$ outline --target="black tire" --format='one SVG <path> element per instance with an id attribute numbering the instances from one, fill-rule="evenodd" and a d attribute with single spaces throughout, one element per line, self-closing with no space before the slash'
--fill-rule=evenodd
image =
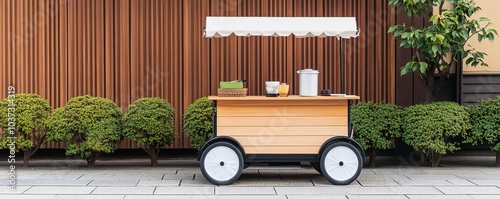
<path id="1" fill-rule="evenodd" d="M 321 167 L 320 168 L 320 163 L 318 162 L 309 162 L 312 167 L 319 173 L 322 174 Z"/>
<path id="2" fill-rule="evenodd" d="M 207 147 L 202 153 L 200 161 L 200 168 L 204 177 L 210 182 L 215 185 L 227 185 L 232 183 L 237 180 L 240 176 L 243 170 L 244 163 L 242 153 L 237 147 L 230 143 L 226 142 L 216 142 Z M 224 173 L 234 172 L 234 174 L 224 177 L 220 175 L 218 176 L 211 171 L 216 169 L 219 171 L 224 170 Z M 230 155 L 228 156 L 219 153 L 217 157 L 216 152 L 222 151 Z M 211 160 L 207 160 L 207 156 L 211 156 L 208 158 Z M 209 171 L 207 169 L 213 169 Z M 232 156 L 235 155 L 236 157 Z"/>
<path id="3" fill-rule="evenodd" d="M 321 170 L 323 175 L 327 180 L 333 184 L 338 185 L 347 185 L 353 182 L 360 174 L 362 169 L 363 163 L 360 152 L 356 147 L 349 143 L 345 142 L 334 142 L 336 143 L 329 144 L 321 154 L 320 165 Z M 341 155 L 334 153 L 338 153 L 341 152 Z"/>

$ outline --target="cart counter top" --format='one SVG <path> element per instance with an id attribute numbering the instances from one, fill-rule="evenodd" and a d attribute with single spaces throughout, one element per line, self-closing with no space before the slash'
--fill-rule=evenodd
<path id="1" fill-rule="evenodd" d="M 323 96 L 307 97 L 303 97 L 296 95 L 290 95 L 292 96 L 284 97 L 275 97 L 257 96 L 235 97 L 227 97 L 209 96 L 208 99 L 211 100 L 221 100 L 219 101 L 227 100 L 236 101 L 241 100 L 241 101 L 262 100 L 275 100 L 279 101 L 306 100 L 356 100 L 360 99 L 360 97 L 355 95 L 335 96 Z"/>

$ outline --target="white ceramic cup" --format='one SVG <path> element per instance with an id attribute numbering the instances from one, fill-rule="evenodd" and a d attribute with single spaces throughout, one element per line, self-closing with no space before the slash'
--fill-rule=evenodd
<path id="1" fill-rule="evenodd" d="M 278 85 L 281 83 L 278 81 L 266 81 L 265 84 L 267 93 L 270 94 L 276 94 L 280 93 L 278 91 Z"/>

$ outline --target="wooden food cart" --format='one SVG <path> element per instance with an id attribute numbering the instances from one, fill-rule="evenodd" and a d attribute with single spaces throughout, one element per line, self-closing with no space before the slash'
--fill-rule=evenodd
<path id="1" fill-rule="evenodd" d="M 288 97 L 269 97 L 259 96 L 237 97 L 224 97 L 210 96 L 209 99 L 214 101 L 214 137 L 208 141 L 201 150 L 200 165 L 202 172 L 206 179 L 215 184 L 229 184 L 235 181 L 240 176 L 245 164 L 260 162 L 309 162 L 333 184 L 349 184 L 359 176 L 363 163 L 364 153 L 359 144 L 352 139 L 350 123 L 350 108 L 351 100 L 359 99 L 359 96 L 331 97 L 327 96 L 309 97 L 292 96 Z"/>
<path id="2" fill-rule="evenodd" d="M 213 137 L 207 141 L 201 149 L 199 154 L 200 166 L 202 173 L 207 180 L 216 185 L 223 185 L 230 184 L 239 178 L 244 168 L 249 164 L 261 162 L 308 162 L 329 181 L 334 184 L 343 185 L 349 184 L 357 178 L 361 171 L 365 155 L 360 145 L 352 139 L 352 130 L 350 122 L 350 107 L 352 100 L 358 100 L 359 96 L 349 95 L 339 97 L 329 96 L 303 97 L 296 96 L 280 97 L 250 96 L 242 97 L 224 97 L 210 96 L 209 100 L 213 100 Z M 359 32 L 354 18 L 332 17 L 310 18 L 304 17 L 299 18 L 281 17 L 207 17 L 205 37 L 224 37 L 233 34 L 240 36 L 288 36 L 293 34 L 297 37 L 305 37 L 316 36 L 320 37 L 335 36 L 342 42 L 342 38 L 357 37 Z M 341 58 L 341 71 L 343 71 L 343 62 Z M 341 92 L 344 93 L 342 78 Z"/>

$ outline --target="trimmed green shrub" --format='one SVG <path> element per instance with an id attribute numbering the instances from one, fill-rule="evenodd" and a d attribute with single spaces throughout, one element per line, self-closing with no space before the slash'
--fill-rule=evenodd
<path id="1" fill-rule="evenodd" d="M 500 95 L 496 99 L 492 99 L 482 100 L 479 105 L 471 106 L 469 110 L 470 114 L 470 118 L 472 126 L 470 135 L 465 138 L 465 143 L 472 143 L 473 145 L 482 144 L 487 144 L 491 146 L 492 151 L 495 151 L 497 155 L 496 158 L 496 166 L 500 166 Z"/>
<path id="2" fill-rule="evenodd" d="M 370 167 L 375 167 L 375 163 L 376 155 L 379 150 L 391 149 L 395 147 L 395 139 L 401 137 L 401 127 L 402 109 L 396 105 L 383 103 L 362 102 L 352 107 L 351 114 L 351 118 L 355 131 L 355 138 L 361 145 L 364 150 L 371 149 L 370 160 Z"/>
<path id="3" fill-rule="evenodd" d="M 151 166 L 155 167 L 158 166 L 158 155 L 162 146 L 170 144 L 175 137 L 174 126 L 174 109 L 166 100 L 158 98 L 143 98 L 137 100 L 128 107 L 123 117 L 124 124 L 123 129 L 126 136 L 132 140 L 136 141 L 139 147 L 146 151 L 151 160 Z"/>
<path id="4" fill-rule="evenodd" d="M 406 108 L 403 120 L 403 141 L 414 148 L 414 150 L 422 152 L 422 164 L 434 167 L 438 167 L 442 155 L 446 155 L 448 152 L 452 152 L 460 149 L 457 142 L 449 141 L 449 138 L 460 136 L 465 136 L 470 127 L 469 118 L 469 114 L 465 108 L 454 102 L 436 102 L 428 104 L 422 104 L 411 106 Z"/>
<path id="5" fill-rule="evenodd" d="M 207 140 L 213 136 L 212 127 L 212 101 L 205 97 L 203 97 L 198 99 L 189 106 L 183 118 L 184 122 L 183 129 L 186 133 L 192 144 L 192 147 L 199 150 Z"/>
<path id="6" fill-rule="evenodd" d="M 93 167 L 97 158 L 103 153 L 110 153 L 114 151 L 117 145 L 123 137 L 122 132 L 122 126 L 121 122 L 122 114 L 121 110 L 115 103 L 108 99 L 99 97 L 94 97 L 87 95 L 73 98 L 69 100 L 66 106 L 56 109 L 47 122 L 48 131 L 47 134 L 47 139 L 51 141 L 66 141 L 66 155 L 77 155 L 88 162 L 86 166 Z"/>
<path id="7" fill-rule="evenodd" d="M 31 157 L 45 141 L 46 128 L 45 123 L 51 110 L 49 103 L 38 95 L 36 94 L 16 94 L 15 97 L 9 97 L 1 101 L 0 102 L 0 127 L 3 128 L 3 133 L 0 139 L 0 149 L 7 149 L 11 147 L 15 147 L 16 151 L 21 150 L 23 151 L 24 155 L 23 167 L 27 167 Z M 9 126 L 9 122 L 13 122 L 14 127 L 13 131 L 10 131 Z M 9 103 L 16 105 L 9 107 Z M 7 110 L 11 107 L 10 111 Z"/>

